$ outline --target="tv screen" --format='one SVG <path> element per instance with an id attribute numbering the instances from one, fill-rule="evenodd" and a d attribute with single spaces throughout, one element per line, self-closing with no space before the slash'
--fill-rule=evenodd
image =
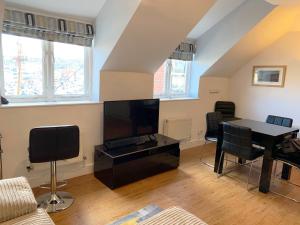
<path id="1" fill-rule="evenodd" d="M 159 99 L 146 99 L 144 100 L 137 100 L 115 101 L 108 101 L 104 102 L 104 142 L 125 138 L 134 137 L 158 133 L 159 107 Z"/>

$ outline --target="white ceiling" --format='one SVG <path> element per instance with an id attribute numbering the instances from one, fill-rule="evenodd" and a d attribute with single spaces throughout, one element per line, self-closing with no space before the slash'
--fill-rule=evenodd
<path id="1" fill-rule="evenodd" d="M 189 33 L 187 37 L 190 39 L 197 39 L 203 34 L 219 22 L 226 16 L 229 14 L 238 7 L 244 2 L 247 0 L 218 0 L 199 23 L 195 26 L 193 30 Z"/>
<path id="2" fill-rule="evenodd" d="M 58 14 L 74 17 L 78 17 L 82 18 L 93 19 L 97 16 L 100 10 L 103 6 L 106 0 L 49 0 L 5 0 L 6 4 L 10 6 L 23 7 L 26 9 L 33 9 Z"/>
<path id="3" fill-rule="evenodd" d="M 264 0 L 272 4 L 279 5 L 300 5 L 300 0 Z"/>

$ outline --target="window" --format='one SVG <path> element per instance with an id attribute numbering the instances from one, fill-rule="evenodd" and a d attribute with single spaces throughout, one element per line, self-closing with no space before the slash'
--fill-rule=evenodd
<path id="1" fill-rule="evenodd" d="M 169 59 L 164 62 L 164 63 L 158 70 L 154 75 L 154 95 L 157 97 L 166 98 L 187 97 L 189 93 L 190 69 L 191 63 L 192 62 L 188 61 Z"/>
<path id="2" fill-rule="evenodd" d="M 44 41 L 42 40 L 16 36 L 12 35 L 2 34 L 3 63 L 4 67 L 4 76 L 1 80 L 1 88 L 5 97 L 14 102 L 46 101 L 69 100 L 85 100 L 89 99 L 90 93 L 90 80 L 89 76 L 90 66 L 89 60 L 90 56 L 90 48 L 68 44 Z"/>

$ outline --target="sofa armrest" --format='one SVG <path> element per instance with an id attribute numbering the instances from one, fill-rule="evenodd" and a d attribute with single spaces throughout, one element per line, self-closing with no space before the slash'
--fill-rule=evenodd
<path id="1" fill-rule="evenodd" d="M 41 225 L 55 225 L 51 218 L 50 217 L 44 209 L 42 209 L 40 208 L 29 214 L 23 215 L 25 216 L 18 217 L 14 219 L 1 223 L 0 224 L 1 225 L 27 225 L 29 224 L 34 225 L 32 224 Z"/>
<path id="2" fill-rule="evenodd" d="M 179 207 L 173 207 L 166 209 L 155 215 L 137 224 L 142 225 L 156 225 L 163 224 L 182 225 L 180 224 L 189 225 L 207 225 L 206 223 L 194 215 L 190 213 Z"/>
<path id="3" fill-rule="evenodd" d="M 37 208 L 37 204 L 30 186 L 26 178 L 24 177 L 14 178 L 10 179 L 0 180 L 0 222 L 2 222 L 34 212 Z"/>

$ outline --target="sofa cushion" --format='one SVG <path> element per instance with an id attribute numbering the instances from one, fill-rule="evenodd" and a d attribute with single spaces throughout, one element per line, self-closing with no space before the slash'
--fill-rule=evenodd
<path id="1" fill-rule="evenodd" d="M 24 215 L 25 216 L 18 217 L 14 219 L 1 223 L 0 224 L 1 225 L 54 225 L 53 221 L 51 219 L 47 213 L 44 209 L 39 208 L 32 213 Z"/>
<path id="2" fill-rule="evenodd" d="M 37 208 L 37 203 L 35 199 L 30 186 L 26 178 L 22 177 L 0 180 L 0 222 L 7 221 L 26 214 L 34 212 Z"/>
<path id="3" fill-rule="evenodd" d="M 138 224 L 141 225 L 158 225 L 162 224 L 179 225 L 205 225 L 207 224 L 197 217 L 181 208 L 177 207 L 173 207 L 164 210 L 161 212 Z"/>

